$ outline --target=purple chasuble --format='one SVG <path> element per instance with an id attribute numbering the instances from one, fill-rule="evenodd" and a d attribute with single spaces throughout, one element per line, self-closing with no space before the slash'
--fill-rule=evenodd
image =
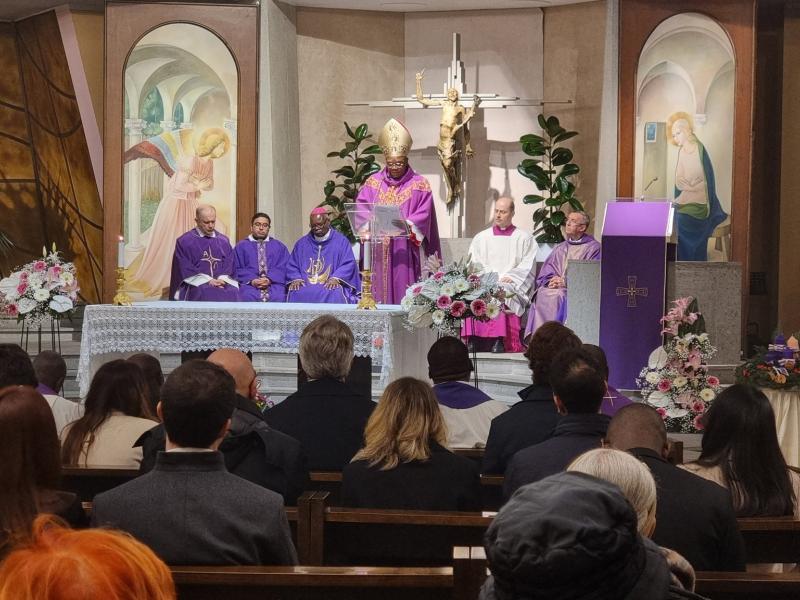
<path id="1" fill-rule="evenodd" d="M 633 403 L 633 400 L 625 396 L 609 384 L 607 393 L 604 397 L 601 405 L 600 412 L 612 418 L 621 408 Z"/>
<path id="2" fill-rule="evenodd" d="M 459 381 L 450 381 L 433 385 L 433 390 L 440 405 L 455 409 L 467 409 L 472 408 L 492 399 L 479 389 L 466 383 Z"/>
<path id="3" fill-rule="evenodd" d="M 536 289 L 529 313 L 524 339 L 527 340 L 545 322 L 552 321 L 565 322 L 567 314 L 567 288 L 546 288 L 547 283 L 555 276 L 564 277 L 566 272 L 569 260 L 599 260 L 601 256 L 601 244 L 590 235 L 584 234 L 579 240 L 575 241 L 566 240 L 555 247 L 542 266 L 536 281 Z"/>
<path id="4" fill-rule="evenodd" d="M 289 253 L 287 247 L 277 239 L 269 237 L 264 240 L 256 240 L 250 236 L 236 244 L 235 251 L 236 277 L 240 284 L 239 293 L 240 301 L 265 302 L 286 302 L 286 271 L 289 260 Z M 271 284 L 263 290 L 253 287 L 250 282 L 261 277 L 269 277 Z"/>
<path id="5" fill-rule="evenodd" d="M 299 278 L 305 283 L 299 290 L 287 291 L 287 301 L 299 303 L 357 303 L 360 287 L 360 277 L 351 246 L 347 238 L 334 229 L 330 229 L 328 237 L 323 241 L 317 241 L 312 233 L 308 233 L 297 241 L 292 251 L 286 272 L 287 284 Z M 341 286 L 330 290 L 326 289 L 324 284 L 330 279 L 335 277 L 341 281 Z"/>
<path id="6" fill-rule="evenodd" d="M 170 299 L 196 301 L 225 301 L 234 302 L 238 301 L 238 291 L 236 287 L 228 283 L 222 287 L 215 287 L 206 282 L 198 286 L 187 284 L 184 280 L 197 275 L 206 275 L 216 279 L 225 276 L 235 283 L 234 270 L 234 253 L 229 240 L 225 235 L 215 231 L 215 237 L 208 237 L 200 234 L 197 229 L 192 229 L 177 239 L 173 260 L 170 287 Z"/>
<path id="7" fill-rule="evenodd" d="M 422 241 L 421 247 L 426 257 L 433 255 L 442 256 L 432 192 L 428 181 L 409 167 L 403 177 L 397 180 L 391 178 L 385 168 L 369 177 L 360 190 L 356 202 L 361 203 L 399 206 L 401 215 L 406 220 L 417 239 Z M 411 240 L 403 238 L 392 238 L 387 245 L 376 239 L 372 243 L 372 292 L 378 302 L 385 304 L 399 304 L 409 285 L 419 280 L 422 266 L 419 249 Z"/>

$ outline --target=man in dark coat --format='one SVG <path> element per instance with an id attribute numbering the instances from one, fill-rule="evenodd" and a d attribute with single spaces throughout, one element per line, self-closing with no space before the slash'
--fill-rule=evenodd
<path id="1" fill-rule="evenodd" d="M 622 409 L 613 417 L 607 432 L 607 441 L 615 448 L 630 452 L 649 467 L 657 486 L 656 528 L 652 538 L 657 544 L 674 550 L 683 555 L 699 571 L 743 571 L 745 566 L 744 546 L 738 527 L 729 490 L 667 462 L 668 444 L 663 420 L 653 407 L 642 404 L 633 404 Z"/>
<path id="2" fill-rule="evenodd" d="M 518 488 L 564 470 L 575 457 L 592 448 L 600 447 L 610 420 L 608 416 L 598 413 L 606 390 L 606 383 L 597 364 L 586 350 L 578 348 L 560 352 L 553 361 L 550 368 L 550 377 L 553 388 L 555 406 L 562 417 L 556 426 L 552 437 L 543 442 L 519 451 L 513 457 L 506 470 L 504 485 L 504 497 L 508 498 Z"/>
<path id="3" fill-rule="evenodd" d="M 298 560 L 280 495 L 227 472 L 222 455 L 217 449 L 227 433 L 235 404 L 235 387 L 233 379 L 223 368 L 206 361 L 193 360 L 185 363 L 172 372 L 162 388 L 158 412 L 166 432 L 166 452 L 159 452 L 154 470 L 123 485 L 95 496 L 91 523 L 95 526 L 108 526 L 126 531 L 148 546 L 167 564 L 214 565 L 294 565 Z"/>
<path id="4" fill-rule="evenodd" d="M 340 471 L 362 446 L 365 426 L 376 404 L 369 399 L 357 393 L 344 383 L 352 363 L 354 340 L 352 332 L 348 326 L 331 315 L 322 315 L 308 324 L 301 335 L 299 346 L 300 363 L 310 380 L 293 394 L 264 414 L 267 424 L 298 440 L 307 454 L 309 470 Z"/>

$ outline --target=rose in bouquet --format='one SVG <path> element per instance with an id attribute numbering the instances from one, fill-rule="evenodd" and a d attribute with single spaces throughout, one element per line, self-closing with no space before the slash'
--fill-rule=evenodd
<path id="1" fill-rule="evenodd" d="M 9 277 L 0 280 L 0 313 L 23 320 L 28 327 L 38 326 L 46 317 L 57 318 L 70 314 L 73 310 L 79 289 L 75 274 L 75 267 L 73 263 L 63 261 L 54 244 L 50 253 L 44 247 L 42 257 L 16 269 Z"/>
<path id="2" fill-rule="evenodd" d="M 427 279 L 409 286 L 401 303 L 402 309 L 407 312 L 406 321 L 409 326 L 418 328 L 429 327 L 448 335 L 459 336 L 463 321 L 468 318 L 473 318 L 483 322 L 496 318 L 502 310 L 504 300 L 511 295 L 499 285 L 497 273 L 480 274 L 481 265 L 471 262 L 469 256 L 457 262 L 437 269 Z"/>
<path id="3" fill-rule="evenodd" d="M 782 335 L 778 334 L 773 342 L 766 348 L 761 347 L 757 348 L 756 354 L 736 369 L 736 382 L 776 389 L 788 389 L 800 386 L 800 361 L 798 361 L 798 345 L 796 336 L 790 337 L 789 342 L 785 341 Z"/>
<path id="4" fill-rule="evenodd" d="M 642 369 L 637 380 L 644 401 L 655 408 L 664 419 L 668 432 L 696 433 L 702 429 L 702 417 L 720 390 L 720 383 L 717 377 L 708 374 L 707 361 L 717 352 L 704 330 L 705 324 L 695 298 L 682 298 L 675 301 L 669 312 L 661 320 L 666 343 L 653 353 L 647 366 Z"/>

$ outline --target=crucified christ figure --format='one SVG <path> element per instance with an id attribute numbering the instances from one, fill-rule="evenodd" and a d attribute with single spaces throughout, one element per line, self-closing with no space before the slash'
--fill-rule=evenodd
<path id="1" fill-rule="evenodd" d="M 459 104 L 459 91 L 454 88 L 448 88 L 446 99 L 436 100 L 424 98 L 422 91 L 423 72 L 416 73 L 416 100 L 425 106 L 442 106 L 442 112 L 440 127 L 440 136 L 437 150 L 443 170 L 447 191 L 447 197 L 446 202 L 448 206 L 462 193 L 461 184 L 460 164 L 462 149 L 457 146 L 457 133 L 463 128 L 465 151 L 466 157 L 471 158 L 474 154 L 470 141 L 468 123 L 474 116 L 481 101 L 477 95 L 473 96 L 473 106 L 468 109 Z"/>

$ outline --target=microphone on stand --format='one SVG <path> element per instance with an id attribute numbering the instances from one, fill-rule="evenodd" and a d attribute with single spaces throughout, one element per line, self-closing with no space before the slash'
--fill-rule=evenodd
<path id="1" fill-rule="evenodd" d="M 659 177 L 657 176 L 656 176 L 648 182 L 648 183 L 643 190 L 643 192 L 641 196 L 640 197 L 640 201 L 644 201 L 645 197 L 644 195 L 649 188 L 654 182 L 658 181 Z"/>

